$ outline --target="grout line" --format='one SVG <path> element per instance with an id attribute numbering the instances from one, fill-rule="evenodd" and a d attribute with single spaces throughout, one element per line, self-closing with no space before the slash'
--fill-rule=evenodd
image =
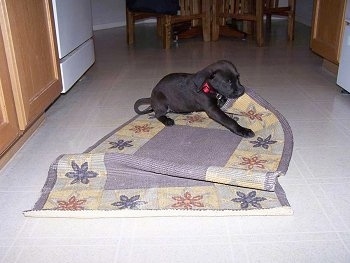
<path id="1" fill-rule="evenodd" d="M 9 262 L 4 260 L 9 256 L 11 250 L 15 247 L 15 244 L 19 238 L 19 237 L 23 231 L 27 224 L 28 220 L 29 219 L 25 219 L 24 223 L 23 224 L 20 228 L 18 232 L 16 234 L 14 239 L 12 243 L 6 252 L 1 262 L 2 263 L 6 263 Z M 16 254 L 16 259 L 13 263 L 17 262 L 19 258 L 23 251 L 23 247 L 21 247 L 19 253 Z"/>

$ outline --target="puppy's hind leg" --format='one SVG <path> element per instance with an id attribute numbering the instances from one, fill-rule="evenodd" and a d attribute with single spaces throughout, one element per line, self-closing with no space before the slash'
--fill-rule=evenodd
<path id="1" fill-rule="evenodd" d="M 160 108 L 156 108 L 158 109 L 153 111 L 155 111 L 155 117 L 166 126 L 171 126 L 175 124 L 174 120 L 166 116 L 167 111 L 167 107 L 163 106 L 165 107 Z"/>
<path id="2" fill-rule="evenodd" d="M 169 118 L 165 115 L 163 115 L 161 116 L 156 118 L 166 126 L 173 126 L 175 123 L 173 119 Z"/>
<path id="3" fill-rule="evenodd" d="M 154 111 L 155 115 L 156 118 L 166 126 L 171 126 L 175 124 L 174 120 L 170 118 L 169 119 L 166 115 L 168 111 L 168 107 L 166 103 L 166 97 L 161 93 L 157 93 L 155 100 L 152 101 L 152 107 Z"/>

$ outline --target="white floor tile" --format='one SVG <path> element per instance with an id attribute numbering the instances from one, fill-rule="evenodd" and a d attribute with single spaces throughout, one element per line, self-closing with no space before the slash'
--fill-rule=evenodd
<path id="1" fill-rule="evenodd" d="M 113 262 L 115 257 L 116 246 L 101 246 L 97 244 L 90 246 L 72 246 L 68 243 L 67 245 L 61 246 L 31 246 L 20 248 L 22 247 L 13 247 L 10 252 L 4 260 L 6 260 L 3 262 L 29 263 L 28 262 L 44 263 L 49 262 L 87 262 L 92 263 L 109 262 Z M 17 261 L 9 261 L 14 259 L 15 257 Z"/>
<path id="2" fill-rule="evenodd" d="M 289 122 L 293 131 L 294 143 L 295 148 L 316 148 L 321 146 L 326 147 L 340 147 L 345 145 L 343 144 L 348 142 L 350 138 L 348 134 L 333 120 L 290 120 Z"/>
<path id="3" fill-rule="evenodd" d="M 343 245 L 338 241 L 305 241 L 303 242 L 285 242 L 263 243 L 256 244 L 249 254 L 249 258 L 251 262 L 261 262 L 292 263 L 297 262 L 304 263 L 345 263 L 350 261 L 350 254 L 345 249 Z"/>
<path id="4" fill-rule="evenodd" d="M 203 263 L 220 262 L 224 263 L 237 262 L 248 262 L 245 253 L 244 246 L 237 244 L 231 247 L 230 244 L 224 243 L 213 243 L 207 239 L 206 242 L 195 241 L 192 243 L 183 245 L 181 240 L 179 238 L 178 244 L 166 245 L 155 245 L 149 244 L 139 245 L 135 244 L 130 248 L 122 249 L 117 258 L 117 262 L 136 262 L 155 263 L 170 262 L 174 263 L 193 262 Z"/>
<path id="5" fill-rule="evenodd" d="M 338 146 L 332 147 L 319 146 L 315 145 L 315 147 L 309 148 L 301 148 L 296 150 L 297 153 L 303 161 L 305 165 L 311 173 L 310 176 L 317 178 L 326 178 L 330 180 L 330 182 L 339 182 L 338 180 L 343 178 L 346 179 L 350 177 L 350 164 L 349 159 L 350 153 L 350 149 Z"/>

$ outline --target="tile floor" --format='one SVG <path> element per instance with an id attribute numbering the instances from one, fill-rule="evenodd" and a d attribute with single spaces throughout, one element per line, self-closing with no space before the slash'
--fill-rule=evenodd
<path id="1" fill-rule="evenodd" d="M 291 45 L 286 42 L 285 24 L 275 24 L 265 47 L 258 48 L 252 39 L 245 41 L 223 38 L 218 42 L 204 43 L 199 38 L 180 42 L 178 47 L 166 51 L 161 49 L 160 41 L 155 36 L 154 25 L 141 25 L 137 27 L 136 44 L 129 48 L 125 42 L 125 27 L 95 32 L 97 62 L 67 95 L 63 95 L 48 109 L 46 121 L 0 173 L 0 262 L 8 263 L 19 262 L 31 263 L 50 262 L 115 262 L 275 262 L 350 262 L 350 96 L 341 94 L 333 76 L 322 70 L 321 59 L 309 50 L 310 29 L 297 23 L 295 40 Z M 133 116 L 133 102 L 140 97 L 148 96 L 155 83 L 166 73 L 182 71 L 193 72 L 219 59 L 229 59 L 236 64 L 241 74 L 242 83 L 257 90 L 263 97 L 269 101 L 289 120 L 295 136 L 295 147 L 289 171 L 280 181 L 294 210 L 294 215 L 286 217 L 151 218 L 79 220 L 75 219 L 36 219 L 23 217 L 21 212 L 32 207 L 45 181 L 48 166 L 59 154 L 81 152 L 104 135 Z"/>

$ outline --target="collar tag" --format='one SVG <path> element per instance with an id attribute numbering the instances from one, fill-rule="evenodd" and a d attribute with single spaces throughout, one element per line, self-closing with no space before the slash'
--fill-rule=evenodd
<path id="1" fill-rule="evenodd" d="M 219 101 L 220 100 L 224 97 L 220 94 L 218 93 L 217 92 L 216 97 Z"/>

